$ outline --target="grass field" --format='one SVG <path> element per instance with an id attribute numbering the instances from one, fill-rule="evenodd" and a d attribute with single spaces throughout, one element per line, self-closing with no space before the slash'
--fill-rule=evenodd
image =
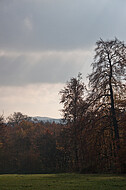
<path id="1" fill-rule="evenodd" d="M 0 175 L 0 190 L 49 190 L 126 190 L 126 176 L 108 175 L 98 175 L 68 174 L 36 174 L 34 175 Z"/>

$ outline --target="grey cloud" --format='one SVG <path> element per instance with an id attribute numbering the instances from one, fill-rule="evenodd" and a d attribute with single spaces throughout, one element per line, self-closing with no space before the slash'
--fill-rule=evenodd
<path id="1" fill-rule="evenodd" d="M 0 3 L 0 48 L 18 50 L 27 50 L 62 49 L 70 49 L 83 48 L 88 47 L 94 44 L 100 37 L 105 38 L 112 38 L 116 36 L 122 40 L 126 40 L 125 34 L 126 26 L 126 13 L 125 9 L 126 5 L 126 1 L 112 0 L 111 1 L 105 0 L 100 1 L 98 0 L 58 0 L 35 0 L 37 1 L 29 0 L 24 0 L 20 1 L 14 0 L 10 2 L 9 0 L 2 0 Z M 27 18 L 27 23 L 25 22 Z M 26 27 L 26 23 L 28 27 L 30 28 Z"/>
<path id="2" fill-rule="evenodd" d="M 67 52 L 79 49 L 86 51 L 90 49 L 101 36 L 104 39 L 110 39 L 115 37 L 115 36 L 122 40 L 126 41 L 126 37 L 125 33 L 126 29 L 126 13 L 125 9 L 126 5 L 126 1 L 112 0 L 77 0 L 23 0 L 19 1 L 15 0 L 0 0 L 0 51 L 9 52 L 15 52 L 20 55 L 12 56 L 4 55 L 0 57 L 0 85 L 22 85 L 32 83 L 41 83 L 43 82 L 48 83 L 64 82 L 81 71 L 85 75 L 90 71 L 89 63 L 93 62 L 90 55 L 86 57 L 86 61 L 84 56 L 76 57 L 76 55 L 66 56 L 66 53 L 59 56 L 58 51 L 62 51 Z M 30 52 L 39 52 L 43 51 L 56 51 L 55 55 L 40 56 L 40 58 L 36 59 L 32 56 L 30 56 Z M 25 55 L 29 52 L 29 56 Z M 25 52 L 22 54 L 19 52 Z"/>
<path id="3" fill-rule="evenodd" d="M 0 59 L 0 84 L 1 86 L 8 85 L 16 85 L 14 86 L 20 85 L 24 85 L 38 83 L 61 83 L 65 82 L 71 77 L 77 75 L 77 73 L 83 69 L 83 61 L 80 63 L 78 63 L 78 60 L 72 58 L 72 56 L 68 56 L 68 58 L 64 59 L 64 56 L 66 56 L 66 54 L 58 56 L 56 55 L 48 55 L 40 57 L 39 59 L 35 61 L 33 56 L 28 56 L 24 55 L 8 57 L 9 56 L 1 56 Z"/>

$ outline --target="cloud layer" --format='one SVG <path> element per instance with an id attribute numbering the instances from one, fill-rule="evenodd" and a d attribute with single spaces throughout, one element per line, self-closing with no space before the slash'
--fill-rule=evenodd
<path id="1" fill-rule="evenodd" d="M 89 51 L 76 50 L 76 51 L 61 52 L 53 51 L 26 53 L 6 52 L 2 52 L 1 50 L 0 59 L 0 85 L 12 86 L 25 85 L 39 83 L 64 83 L 70 78 L 76 75 L 76 73 L 82 72 L 86 77 L 86 75 L 90 68 L 89 59 L 91 56 L 91 52 Z"/>
<path id="2" fill-rule="evenodd" d="M 87 48 L 96 42 L 100 37 L 105 38 L 112 38 L 116 36 L 120 38 L 125 40 L 125 33 L 126 23 L 125 21 L 126 17 L 126 13 L 125 9 L 126 5 L 126 1 L 122 0 L 101 0 L 103 1 L 95 0 L 40 0 L 35 1 L 31 0 L 24 0 L 20 1 L 12 0 L 13 1 L 6 0 L 2 0 L 0 3 L 0 48 L 9 48 L 15 50 L 31 51 L 50 50 L 54 49 L 59 50 L 65 49 L 66 50 L 70 49 Z"/>

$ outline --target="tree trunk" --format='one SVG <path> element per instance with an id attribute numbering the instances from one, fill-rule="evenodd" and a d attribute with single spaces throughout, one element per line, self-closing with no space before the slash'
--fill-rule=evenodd
<path id="1" fill-rule="evenodd" d="M 79 158 L 78 160 L 78 153 L 77 140 L 77 129 L 76 122 L 72 125 L 74 125 L 74 134 L 73 135 L 74 139 L 73 137 L 74 141 L 74 163 L 75 161 L 74 165 L 75 163 L 74 167 L 77 172 L 79 168 L 78 162 Z"/>
<path id="2" fill-rule="evenodd" d="M 113 91 L 111 79 L 112 79 L 112 67 L 110 59 L 109 60 L 110 66 L 110 70 L 109 83 L 110 91 L 111 105 L 111 110 L 113 125 L 114 126 L 115 140 L 117 145 L 117 149 L 118 151 L 120 147 L 119 142 L 119 133 L 118 124 L 116 116 L 114 102 Z"/>

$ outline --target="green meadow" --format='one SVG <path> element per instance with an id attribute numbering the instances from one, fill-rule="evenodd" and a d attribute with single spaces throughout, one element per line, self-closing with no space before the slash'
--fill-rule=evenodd
<path id="1" fill-rule="evenodd" d="M 0 190 L 49 190 L 126 190 L 126 176 L 116 175 L 97 175 L 93 174 L 89 175 L 81 174 L 44 174 L 24 175 L 17 175 L 14 174 L 10 175 L 0 175 Z"/>

